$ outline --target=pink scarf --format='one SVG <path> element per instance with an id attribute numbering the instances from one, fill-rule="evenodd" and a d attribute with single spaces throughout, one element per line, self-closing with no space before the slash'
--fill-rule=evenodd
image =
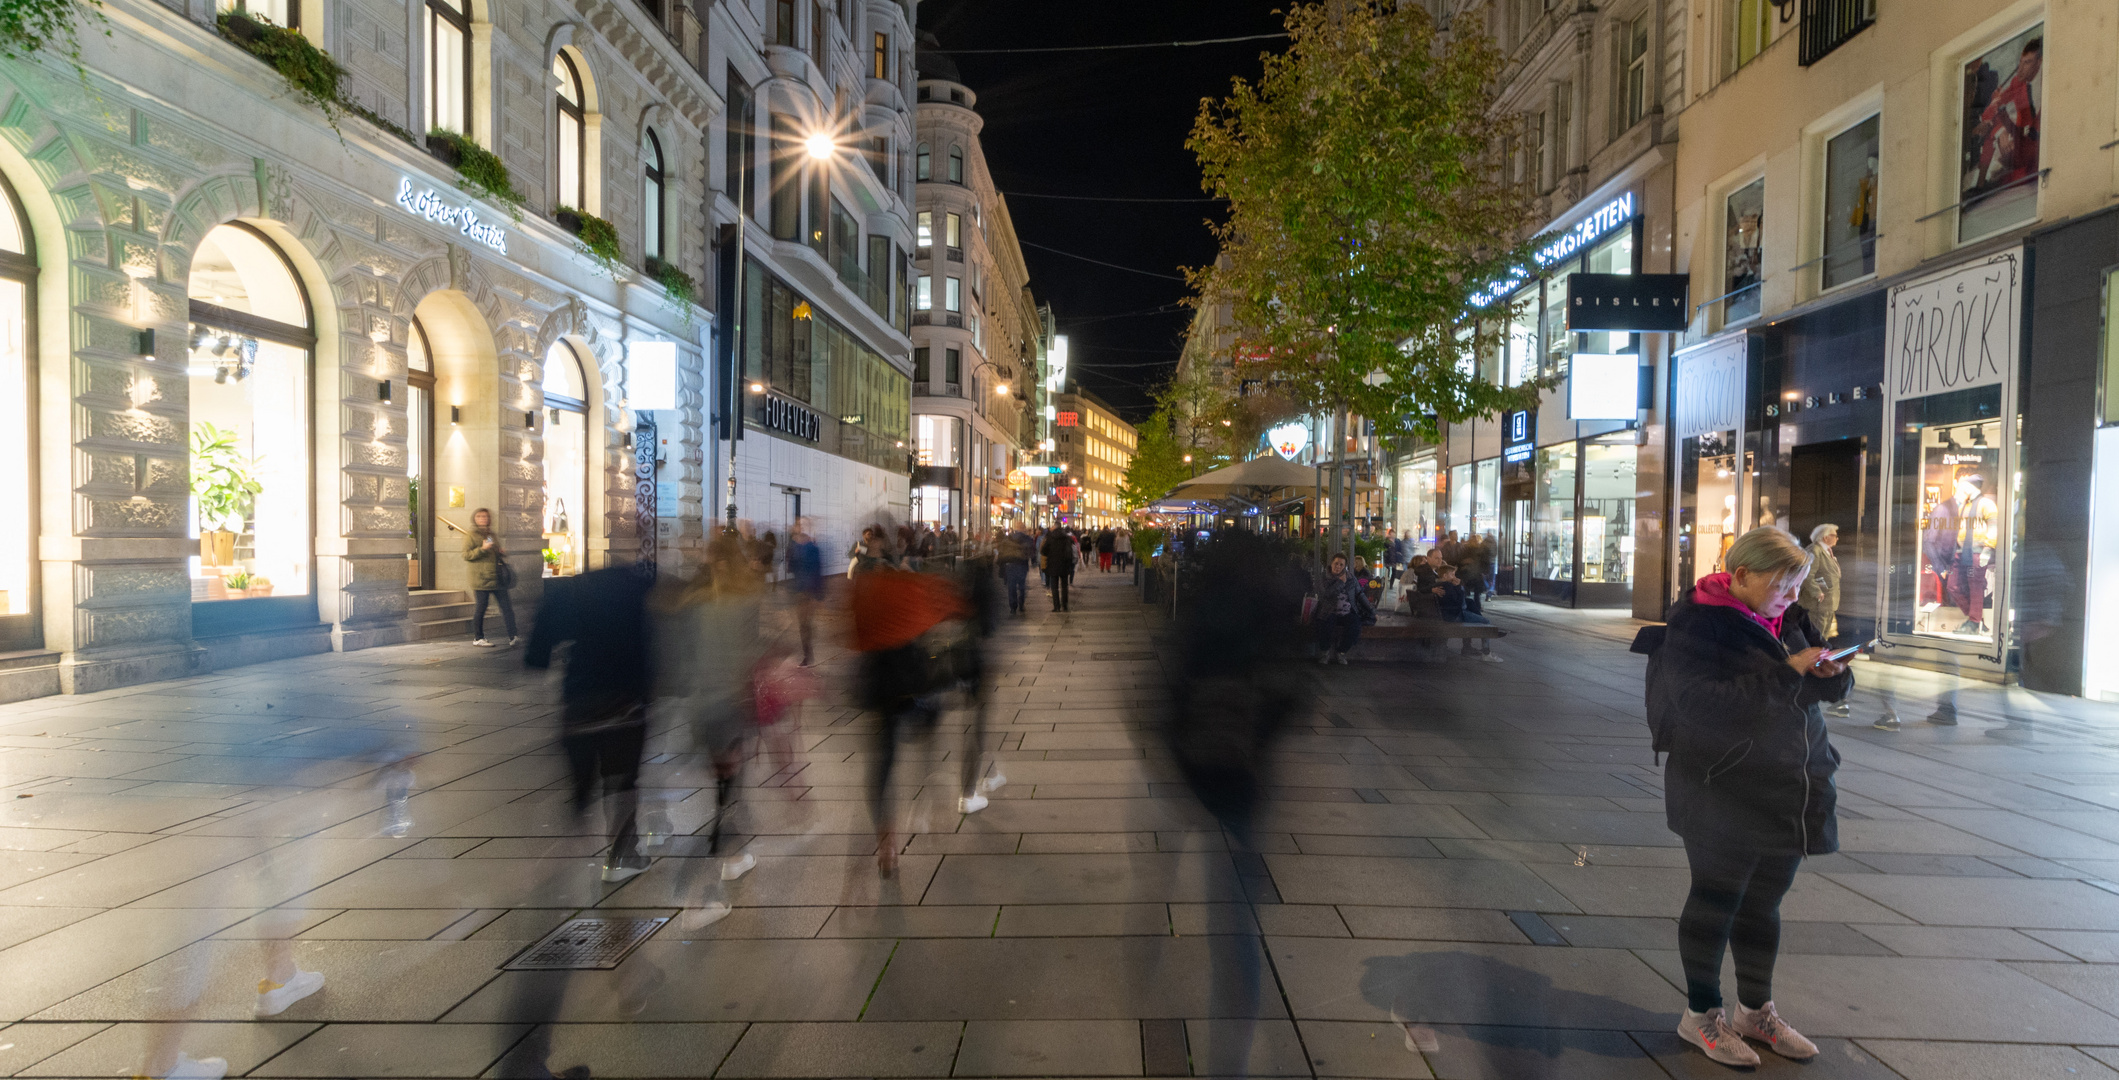
<path id="1" fill-rule="evenodd" d="M 1699 580 L 1694 596 L 1695 602 L 1710 606 L 1726 607 L 1736 609 L 1769 631 L 1777 641 L 1781 637 L 1782 617 L 1776 617 L 1769 619 L 1757 613 L 1731 593 L 1732 576 L 1727 573 L 1715 573 Z"/>

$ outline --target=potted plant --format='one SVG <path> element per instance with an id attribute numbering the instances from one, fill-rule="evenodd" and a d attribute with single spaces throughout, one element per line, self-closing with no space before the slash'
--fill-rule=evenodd
<path id="1" fill-rule="evenodd" d="M 247 458 L 240 452 L 237 433 L 202 420 L 194 426 L 191 437 L 191 487 L 198 509 L 201 563 L 208 567 L 232 566 L 235 538 L 244 529 L 262 485 L 254 476 L 256 458 Z"/>
<path id="2" fill-rule="evenodd" d="M 545 567 L 545 577 L 551 577 L 557 576 L 561 563 L 561 557 L 559 552 L 550 548 L 545 548 L 542 553 L 543 562 Z"/>
<path id="3" fill-rule="evenodd" d="M 222 575 L 223 583 L 229 595 L 234 598 L 239 598 L 247 596 L 253 584 L 252 575 L 242 570 L 233 570 Z"/>
<path id="4" fill-rule="evenodd" d="M 567 206 L 560 206 L 554 210 L 553 216 L 555 221 L 561 228 L 574 235 L 579 236 L 584 226 L 584 218 L 581 212 Z"/>

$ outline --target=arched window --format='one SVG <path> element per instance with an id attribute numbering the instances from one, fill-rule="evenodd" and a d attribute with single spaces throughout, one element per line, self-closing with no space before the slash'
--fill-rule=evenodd
<path id="1" fill-rule="evenodd" d="M 545 435 L 544 536 L 545 563 L 547 576 L 567 576 L 584 571 L 588 489 L 587 365 L 572 342 L 562 338 L 547 353 L 542 384 L 547 415 Z"/>
<path id="2" fill-rule="evenodd" d="M 964 183 L 964 158 L 961 146 L 951 145 L 948 161 L 948 182 L 959 184 Z"/>
<path id="3" fill-rule="evenodd" d="M 586 120 L 583 85 L 573 62 L 562 50 L 553 58 L 552 73 L 558 81 L 556 92 L 557 119 L 554 145 L 558 171 L 555 205 L 587 211 L 584 204 L 586 144 L 585 140 Z"/>
<path id="4" fill-rule="evenodd" d="M 34 309 L 35 262 L 27 225 L 11 188 L 0 179 L 0 455 L 13 464 L 0 470 L 0 650 L 12 651 L 42 646 L 34 549 L 35 525 L 35 450 L 32 403 L 35 399 L 34 335 L 31 320 Z"/>
<path id="5" fill-rule="evenodd" d="M 916 180 L 921 181 L 927 181 L 931 179 L 931 151 L 929 145 L 923 142 L 918 145 L 916 159 Z"/>
<path id="6" fill-rule="evenodd" d="M 426 0 L 424 19 L 424 42 L 426 51 L 425 88 L 428 105 L 427 126 L 469 135 L 469 111 L 471 96 L 471 40 L 468 0 Z"/>
<path id="7" fill-rule="evenodd" d="M 665 195 L 665 179 L 662 150 L 654 131 L 648 130 L 643 147 L 643 250 L 647 258 L 664 260 L 664 234 L 663 215 Z"/>
<path id="8" fill-rule="evenodd" d="M 193 632 L 201 635 L 316 621 L 313 581 L 311 366 L 315 339 L 309 299 L 282 252 L 257 229 L 238 223 L 218 226 L 200 241 L 193 255 L 188 288 L 191 327 L 188 386 L 193 528 L 199 544 L 192 566 Z"/>

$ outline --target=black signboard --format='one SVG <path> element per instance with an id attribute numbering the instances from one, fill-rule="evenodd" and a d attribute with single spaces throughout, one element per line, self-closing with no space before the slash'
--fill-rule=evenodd
<path id="1" fill-rule="evenodd" d="M 1688 327 L 1691 313 L 1688 303 L 1688 274 L 1616 274 L 1576 273 L 1568 276 L 1567 325 L 1571 331 L 1683 331 Z"/>

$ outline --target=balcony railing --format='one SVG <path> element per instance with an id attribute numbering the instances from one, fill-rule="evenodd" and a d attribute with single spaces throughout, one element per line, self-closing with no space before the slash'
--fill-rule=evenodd
<path id="1" fill-rule="evenodd" d="M 1802 0 L 1801 15 L 1799 64 L 1807 68 L 1874 23 L 1876 0 Z"/>

